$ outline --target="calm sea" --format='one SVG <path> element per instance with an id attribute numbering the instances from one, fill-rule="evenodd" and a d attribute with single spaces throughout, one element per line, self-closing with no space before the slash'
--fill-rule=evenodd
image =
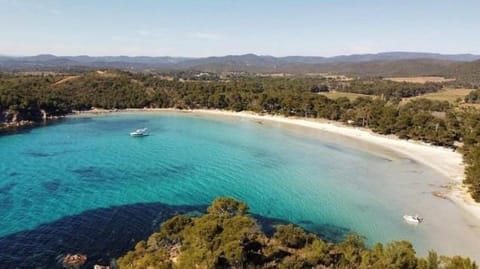
<path id="1" fill-rule="evenodd" d="M 476 255 L 480 234 L 478 224 L 447 200 L 435 197 L 430 193 L 449 181 L 434 171 L 402 156 L 352 140 L 304 128 L 247 119 L 165 112 L 161 113 L 122 113 L 103 116 L 86 116 L 69 118 L 59 123 L 21 133 L 0 137 L 0 268 L 51 268 L 57 265 L 63 254 L 80 252 L 88 255 L 90 263 L 98 262 L 108 264 L 111 259 L 120 255 L 153 232 L 163 220 L 177 213 L 199 214 L 217 196 L 229 196 L 245 201 L 268 233 L 276 223 L 293 222 L 331 241 L 339 241 L 347 233 L 353 231 L 365 237 L 369 243 L 406 239 L 413 242 L 421 255 L 432 248 L 446 254 Z M 404 213 L 418 213 L 425 217 L 425 222 L 418 226 L 408 225 L 401 220 Z M 128 135 L 133 129 L 148 127 L 151 133 L 149 137 L 133 138 Z"/>

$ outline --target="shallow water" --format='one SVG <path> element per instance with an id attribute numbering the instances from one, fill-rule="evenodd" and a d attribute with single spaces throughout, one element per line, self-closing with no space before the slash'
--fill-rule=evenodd
<path id="1" fill-rule="evenodd" d="M 269 218 L 293 222 L 319 234 L 329 240 L 339 240 L 349 231 L 354 231 L 366 237 L 369 243 L 405 239 L 413 242 L 421 255 L 434 248 L 444 254 L 460 254 L 480 257 L 476 250 L 480 236 L 480 229 L 477 222 L 449 201 L 434 197 L 431 193 L 449 181 L 433 170 L 389 151 L 353 140 L 305 128 L 239 118 L 203 116 L 168 112 L 145 114 L 114 114 L 105 116 L 79 117 L 70 118 L 61 123 L 19 134 L 0 137 L 0 250 L 0 263 L 9 264 L 22 259 L 20 249 L 39 249 L 37 245 L 52 243 L 42 263 L 48 263 L 61 253 L 78 249 L 105 260 L 107 250 L 119 245 L 128 250 L 134 242 L 148 235 L 143 227 L 150 227 L 148 232 L 156 228 L 159 222 L 172 214 L 202 207 L 218 196 L 232 196 L 248 203 L 253 213 Z M 408 225 L 401 220 L 404 213 L 418 213 L 425 217 L 425 222 L 418 226 Z M 149 127 L 152 136 L 132 139 L 127 133 L 139 127 Z M 109 227 L 125 227 L 142 231 L 132 235 L 108 234 Z M 58 227 L 65 227 L 65 231 L 76 231 L 75 236 L 64 236 L 58 244 Z M 123 218 L 137 220 L 119 223 L 115 216 L 116 211 Z M 92 251 L 85 247 L 84 240 L 91 240 Z M 42 234 L 38 240 L 32 240 L 28 236 Z M 105 240 L 108 236 L 110 245 L 98 243 Z M 103 221 L 102 213 L 110 217 Z M 164 215 L 160 209 L 169 208 Z"/>

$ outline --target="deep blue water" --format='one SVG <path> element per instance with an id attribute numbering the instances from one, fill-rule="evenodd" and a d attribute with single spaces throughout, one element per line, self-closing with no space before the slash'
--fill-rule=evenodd
<path id="1" fill-rule="evenodd" d="M 235 118 L 215 118 L 178 113 L 132 114 L 69 118 L 61 123 L 33 129 L 28 132 L 0 137 L 0 268 L 52 268 L 63 253 L 85 252 L 92 262 L 97 261 L 105 264 L 134 246 L 135 242 L 144 238 L 158 227 L 160 222 L 177 213 L 199 213 L 217 196 L 231 196 L 245 201 L 264 223 L 293 222 L 332 241 L 339 240 L 350 230 L 365 236 L 369 243 L 403 239 L 411 240 L 421 252 L 438 246 L 433 234 L 444 233 L 447 229 L 437 220 L 415 228 L 403 223 L 400 217 L 407 212 L 418 212 L 427 216 L 434 213 L 431 208 L 441 208 L 442 214 L 453 214 L 455 208 L 447 201 L 432 198 L 430 192 L 447 180 L 435 172 L 401 156 L 370 153 L 353 142 L 305 129 Z M 128 133 L 139 127 L 149 127 L 151 136 L 133 139 Z M 460 223 L 460 215 L 456 213 L 453 224 Z M 446 238 L 455 237 L 458 231 L 445 234 Z"/>

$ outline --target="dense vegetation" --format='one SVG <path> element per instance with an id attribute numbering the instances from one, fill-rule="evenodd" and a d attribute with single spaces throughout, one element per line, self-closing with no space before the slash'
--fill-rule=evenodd
<path id="1" fill-rule="evenodd" d="M 54 81 L 52 77 L 25 77 L 5 76 L 0 76 L 0 122 L 5 122 L 16 118 L 17 121 L 24 120 L 32 120 L 34 121 L 42 119 L 42 110 L 47 111 L 49 116 L 61 116 L 71 111 L 67 101 L 60 93 L 56 93 L 48 90 L 48 86 Z"/>
<path id="2" fill-rule="evenodd" d="M 42 118 L 67 114 L 73 110 L 85 110 L 94 107 L 111 109 L 120 108 L 137 108 L 150 107 L 190 109 L 201 108 L 222 109 L 238 111 L 247 110 L 263 113 L 279 114 L 289 116 L 330 119 L 368 128 L 382 134 L 394 134 L 405 139 L 415 139 L 439 145 L 455 148 L 459 142 L 465 143 L 462 149 L 468 167 L 466 171 L 466 181 L 474 198 L 480 202 L 480 112 L 474 109 L 459 109 L 446 102 L 418 99 L 413 100 L 403 105 L 398 103 L 398 98 L 358 98 L 352 101 L 346 98 L 331 99 L 312 91 L 313 88 L 339 87 L 340 83 L 323 78 L 307 77 L 280 78 L 262 77 L 239 77 L 226 80 L 193 80 L 165 79 L 159 76 L 115 71 L 91 72 L 75 76 L 21 76 L 1 75 L 0 80 L 0 122 L 13 122 L 21 120 L 37 121 Z M 347 83 L 345 87 L 368 93 L 394 97 L 407 96 L 438 90 L 438 86 L 433 84 L 420 85 L 379 80 L 342 82 Z"/>
<path id="3" fill-rule="evenodd" d="M 414 249 L 411 244 L 405 241 L 396 241 L 385 245 L 377 244 L 369 249 L 362 238 L 354 234 L 348 235 L 342 242 L 337 244 L 326 242 L 315 235 L 307 232 L 298 227 L 291 225 L 278 225 L 274 234 L 270 237 L 266 236 L 261 230 L 255 219 L 248 215 L 248 207 L 244 203 L 228 198 L 218 198 L 212 204 L 204 215 L 196 217 L 178 215 L 163 223 L 159 231 L 150 236 L 148 240 L 139 242 L 134 249 L 118 260 L 119 269 L 166 268 L 319 268 L 412 269 L 472 269 L 479 268 L 470 259 L 457 256 L 451 257 L 440 256 L 432 250 L 425 259 L 417 257 Z"/>
<path id="4" fill-rule="evenodd" d="M 466 87 L 479 89 L 480 85 L 480 60 L 476 61 L 456 64 L 449 70 L 448 75 L 456 78 L 457 81 Z"/>
<path id="5" fill-rule="evenodd" d="M 480 102 L 480 90 L 475 90 L 471 92 L 465 97 L 464 101 L 467 103 L 475 104 L 479 104 Z"/>
<path id="6" fill-rule="evenodd" d="M 458 83 L 469 87 L 480 86 L 480 64 L 479 57 L 474 55 L 439 55 L 420 53 L 395 53 L 389 53 L 343 56 L 326 58 L 320 57 L 282 57 L 260 56 L 252 54 L 202 58 L 152 57 L 90 57 L 86 56 L 72 57 L 65 56 L 59 57 L 51 55 L 41 55 L 29 57 L 0 57 L 0 70 L 15 72 L 23 71 L 30 72 L 34 71 L 69 72 L 107 68 L 116 68 L 126 70 L 149 71 L 153 70 L 169 72 L 173 70 L 188 73 L 192 72 L 233 73 L 243 72 L 248 73 L 287 73 L 299 75 L 309 73 L 330 73 L 358 77 L 427 76 L 434 75 L 455 78 Z"/>

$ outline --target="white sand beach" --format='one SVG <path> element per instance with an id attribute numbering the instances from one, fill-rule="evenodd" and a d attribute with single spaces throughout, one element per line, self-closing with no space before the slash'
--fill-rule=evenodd
<path id="1" fill-rule="evenodd" d="M 148 108 L 144 109 L 106 110 L 93 110 L 78 113 L 99 114 L 114 112 L 155 112 L 168 111 L 209 115 L 241 117 L 261 121 L 272 121 L 280 123 L 289 124 L 305 127 L 336 134 L 351 138 L 356 139 L 392 150 L 433 169 L 452 180 L 452 184 L 448 187 L 446 192 L 441 194 L 480 220 L 480 203 L 477 203 L 471 198 L 462 182 L 464 178 L 464 166 L 462 154 L 449 148 L 431 145 L 423 142 L 400 139 L 392 135 L 387 136 L 377 134 L 367 129 L 345 125 L 339 122 L 317 119 L 310 119 L 294 117 L 288 117 L 264 114 L 264 115 L 248 111 L 238 112 L 219 110 L 200 109 L 192 110 L 162 109 L 155 109 Z"/>

